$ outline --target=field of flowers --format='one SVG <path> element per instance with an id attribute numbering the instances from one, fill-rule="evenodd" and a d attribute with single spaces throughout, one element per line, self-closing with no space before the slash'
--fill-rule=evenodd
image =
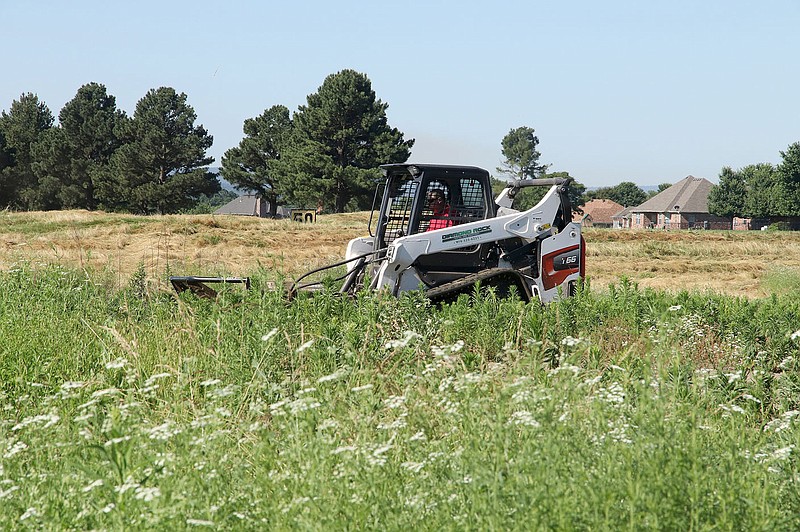
<path id="1" fill-rule="evenodd" d="M 21 264 L 0 274 L 0 529 L 398 529 L 793 530 L 800 528 L 800 300 L 779 296 L 756 300 L 682 292 L 675 294 L 641 289 L 625 280 L 598 293 L 589 287 L 576 297 L 542 308 L 480 292 L 438 309 L 417 294 L 399 299 L 365 294 L 352 301 L 324 293 L 287 304 L 279 295 L 262 289 L 225 291 L 214 302 L 157 290 L 142 271 L 121 289 L 103 275 L 45 265 Z"/>

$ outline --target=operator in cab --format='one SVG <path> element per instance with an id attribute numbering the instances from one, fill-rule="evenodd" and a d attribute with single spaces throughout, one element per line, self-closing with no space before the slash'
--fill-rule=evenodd
<path id="1" fill-rule="evenodd" d="M 444 193 L 441 189 L 432 189 L 426 194 L 427 203 L 433 214 L 433 216 L 426 231 L 430 231 L 450 227 L 453 225 L 453 221 L 449 219 L 450 213 L 450 206 L 447 204 Z"/>

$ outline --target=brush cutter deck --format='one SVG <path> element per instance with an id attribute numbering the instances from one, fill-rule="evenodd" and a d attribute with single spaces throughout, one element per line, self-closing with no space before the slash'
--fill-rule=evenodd
<path id="1" fill-rule="evenodd" d="M 216 291 L 205 283 L 244 284 L 246 289 L 250 289 L 251 282 L 249 277 L 216 277 L 194 276 L 171 276 L 169 279 L 176 292 L 190 291 L 199 297 L 210 298 L 214 298 L 218 295 Z"/>

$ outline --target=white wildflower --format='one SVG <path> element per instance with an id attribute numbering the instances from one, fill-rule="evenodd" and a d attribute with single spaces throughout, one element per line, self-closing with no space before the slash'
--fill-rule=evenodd
<path id="1" fill-rule="evenodd" d="M 394 430 L 406 427 L 407 426 L 407 422 L 404 416 L 401 416 L 396 419 L 388 423 L 384 422 L 378 424 L 377 427 L 380 430 L 387 430 L 391 429 Z"/>
<path id="2" fill-rule="evenodd" d="M 104 481 L 101 479 L 97 479 L 89 484 L 83 488 L 82 487 L 82 491 L 83 493 L 87 493 L 89 492 L 95 488 L 103 485 Z"/>
<path id="3" fill-rule="evenodd" d="M 296 353 L 301 353 L 313 345 L 314 341 L 313 339 L 306 342 L 301 345 L 296 349 Z"/>
<path id="4" fill-rule="evenodd" d="M 741 379 L 742 377 L 742 372 L 741 370 L 737 371 L 738 372 L 724 374 L 728 379 L 728 383 L 731 384 Z"/>
<path id="5" fill-rule="evenodd" d="M 682 309 L 682 305 L 673 305 L 668 308 L 668 311 L 672 312 L 676 312 Z"/>
<path id="6" fill-rule="evenodd" d="M 212 398 L 221 398 L 231 396 L 235 394 L 239 387 L 235 385 L 231 384 L 224 387 L 216 388 L 209 392 L 208 396 Z"/>
<path id="7" fill-rule="evenodd" d="M 335 381 L 340 379 L 348 374 L 350 368 L 344 367 L 338 369 L 332 373 L 328 375 L 323 376 L 317 379 L 317 383 L 321 383 Z"/>
<path id="8" fill-rule="evenodd" d="M 336 455 L 344 452 L 353 452 L 357 450 L 357 447 L 353 446 L 341 446 L 331 451 L 331 455 L 332 454 Z"/>
<path id="9" fill-rule="evenodd" d="M 21 441 L 18 441 L 12 444 L 9 442 L 6 452 L 3 454 L 3 458 L 7 459 L 12 457 L 24 451 L 28 448 L 28 445 Z"/>
<path id="10" fill-rule="evenodd" d="M 39 511 L 35 508 L 34 507 L 30 507 L 20 516 L 19 520 L 22 521 L 26 520 L 31 517 L 35 517 L 40 515 Z"/>
<path id="11" fill-rule="evenodd" d="M 788 459 L 796 445 L 789 445 L 789 446 L 777 449 L 772 453 L 771 457 L 775 460 L 784 460 Z"/>
<path id="12" fill-rule="evenodd" d="M 77 389 L 81 388 L 85 386 L 85 382 L 79 381 L 66 381 L 60 386 L 61 390 L 70 390 Z"/>
<path id="13" fill-rule="evenodd" d="M 621 404 L 625 402 L 625 393 L 623 387 L 618 383 L 614 382 L 607 388 L 601 388 L 596 392 L 595 397 L 599 400 L 611 404 Z"/>
<path id="14" fill-rule="evenodd" d="M 19 486 L 14 485 L 7 489 L 2 491 L 0 491 L 0 500 L 6 499 L 6 498 L 10 497 L 11 494 L 16 491 L 19 490 Z"/>
<path id="15" fill-rule="evenodd" d="M 186 519 L 186 524 L 192 526 L 197 526 L 214 527 L 216 526 L 213 521 L 207 520 L 194 519 L 188 518 L 190 519 Z"/>
<path id="16" fill-rule="evenodd" d="M 533 415 L 529 412 L 524 410 L 513 412 L 507 424 L 530 426 L 535 428 L 540 426 L 540 423 L 534 419 Z"/>
<path id="17" fill-rule="evenodd" d="M 737 405 L 730 405 L 720 404 L 718 405 L 720 409 L 726 412 L 733 412 L 743 414 L 747 412 L 742 408 Z"/>
<path id="18" fill-rule="evenodd" d="M 402 395 L 398 396 L 396 395 L 392 395 L 385 399 L 384 403 L 387 408 L 394 409 L 398 408 L 404 405 L 406 400 L 406 397 Z"/>
<path id="19" fill-rule="evenodd" d="M 564 365 L 556 367 L 549 372 L 552 375 L 564 372 L 570 372 L 574 375 L 577 375 L 582 372 L 582 368 L 572 365 Z"/>
<path id="20" fill-rule="evenodd" d="M 427 436 L 425 435 L 424 431 L 419 431 L 410 437 L 409 436 L 409 441 L 423 441 L 427 440 Z"/>
<path id="21" fill-rule="evenodd" d="M 410 330 L 406 330 L 403 334 L 402 338 L 396 340 L 392 340 L 385 342 L 387 343 L 383 346 L 387 349 L 391 349 L 403 347 L 406 347 L 411 341 L 423 338 L 420 334 Z"/>
<path id="22" fill-rule="evenodd" d="M 155 374 L 149 377 L 145 382 L 145 386 L 147 387 L 152 386 L 159 380 L 167 377 L 171 377 L 173 375 L 170 373 L 163 372 L 161 373 Z"/>
<path id="23" fill-rule="evenodd" d="M 760 404 L 763 402 L 762 401 L 755 397 L 749 394 L 743 394 L 742 397 L 743 399 L 755 402 L 756 403 Z"/>
<path id="24" fill-rule="evenodd" d="M 793 340 L 800 338 L 800 330 L 797 330 L 790 335 L 790 338 Z"/>
<path id="25" fill-rule="evenodd" d="M 578 345 L 582 342 L 585 341 L 580 338 L 575 338 L 571 336 L 567 335 L 561 342 L 561 344 L 566 346 L 569 347 L 573 347 Z"/>
<path id="26" fill-rule="evenodd" d="M 160 425 L 147 429 L 143 429 L 143 432 L 147 435 L 149 439 L 160 441 L 168 441 L 173 436 L 181 433 L 181 429 L 173 422 L 168 420 Z"/>
<path id="27" fill-rule="evenodd" d="M 105 364 L 105 369 L 119 369 L 124 368 L 128 363 L 128 359 L 121 357 L 117 358 L 117 359 L 110 361 Z"/>
<path id="28" fill-rule="evenodd" d="M 219 379 L 208 379 L 210 380 L 206 380 L 199 383 L 199 386 L 203 387 L 207 387 L 216 385 L 221 383 L 222 381 Z"/>
<path id="29" fill-rule="evenodd" d="M 157 487 L 147 487 L 137 486 L 134 491 L 134 495 L 135 499 L 142 500 L 145 502 L 151 501 L 157 497 L 161 495 L 160 489 Z"/>
<path id="30" fill-rule="evenodd" d="M 337 428 L 339 424 L 335 419 L 330 418 L 324 420 L 317 426 L 317 430 L 321 431 L 325 431 L 325 430 Z"/>
<path id="31" fill-rule="evenodd" d="M 369 383 L 364 385 L 351 388 L 351 392 L 359 392 L 369 390 L 373 388 L 373 384 Z"/>
<path id="32" fill-rule="evenodd" d="M 527 390 L 519 390 L 513 394 L 511 400 L 515 403 L 519 403 L 528 401 L 531 399 L 532 395 L 531 391 Z"/>
<path id="33" fill-rule="evenodd" d="M 111 512 L 115 507 L 116 509 L 116 504 L 114 503 L 108 503 L 101 511 L 102 513 L 107 514 Z"/>
<path id="34" fill-rule="evenodd" d="M 130 440 L 132 438 L 129 436 L 124 436 L 120 437 L 112 438 L 104 443 L 104 447 L 111 447 Z"/>
<path id="35" fill-rule="evenodd" d="M 132 490 L 140 486 L 140 484 L 134 481 L 131 477 L 127 477 L 123 484 L 115 486 L 114 491 L 118 493 L 123 494 L 130 490 Z"/>
<path id="36" fill-rule="evenodd" d="M 304 496 L 302 497 L 297 497 L 295 498 L 287 504 L 282 505 L 281 512 L 283 513 L 287 513 L 292 510 L 292 508 L 302 505 L 311 501 L 311 497 Z"/>
<path id="37" fill-rule="evenodd" d="M 602 375 L 597 375 L 596 377 L 589 379 L 585 380 L 583 383 L 584 386 L 588 386 L 590 387 L 602 381 Z"/>
<path id="38" fill-rule="evenodd" d="M 94 399 L 97 399 L 101 397 L 118 394 L 119 390 L 116 388 L 108 388 L 93 392 L 90 396 Z"/>
<path id="39" fill-rule="evenodd" d="M 26 418 L 21 422 L 14 426 L 11 430 L 16 431 L 24 428 L 30 425 L 37 424 L 42 424 L 40 428 L 45 429 L 57 423 L 60 419 L 59 415 L 51 414 L 41 414 L 43 415 L 31 416 Z"/>
<path id="40" fill-rule="evenodd" d="M 278 333 L 278 328 L 274 328 L 260 338 L 263 342 L 267 342 L 272 338 Z"/>
<path id="41" fill-rule="evenodd" d="M 408 470 L 413 473 L 417 473 L 423 469 L 425 465 L 425 462 L 412 462 L 402 462 L 401 467 Z"/>

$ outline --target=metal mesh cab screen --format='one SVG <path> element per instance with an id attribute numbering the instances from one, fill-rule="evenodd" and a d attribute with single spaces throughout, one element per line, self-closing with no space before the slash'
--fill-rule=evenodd
<path id="1" fill-rule="evenodd" d="M 419 184 L 413 181 L 408 181 L 399 189 L 397 195 L 389 199 L 389 205 L 386 225 L 384 233 L 384 240 L 386 245 L 391 244 L 395 239 L 408 234 L 408 228 L 411 216 L 413 201 Z"/>
<path id="2" fill-rule="evenodd" d="M 484 192 L 480 182 L 476 180 L 465 178 L 448 183 L 452 190 L 447 194 L 449 210 L 447 216 L 435 216 L 429 208 L 425 208 L 422 213 L 419 229 L 420 233 L 426 231 L 430 228 L 432 219 L 447 220 L 447 227 L 486 219 L 486 209 Z M 434 182 L 429 185 L 428 190 L 445 187 L 438 182 Z M 440 228 L 446 226 L 439 223 Z"/>

